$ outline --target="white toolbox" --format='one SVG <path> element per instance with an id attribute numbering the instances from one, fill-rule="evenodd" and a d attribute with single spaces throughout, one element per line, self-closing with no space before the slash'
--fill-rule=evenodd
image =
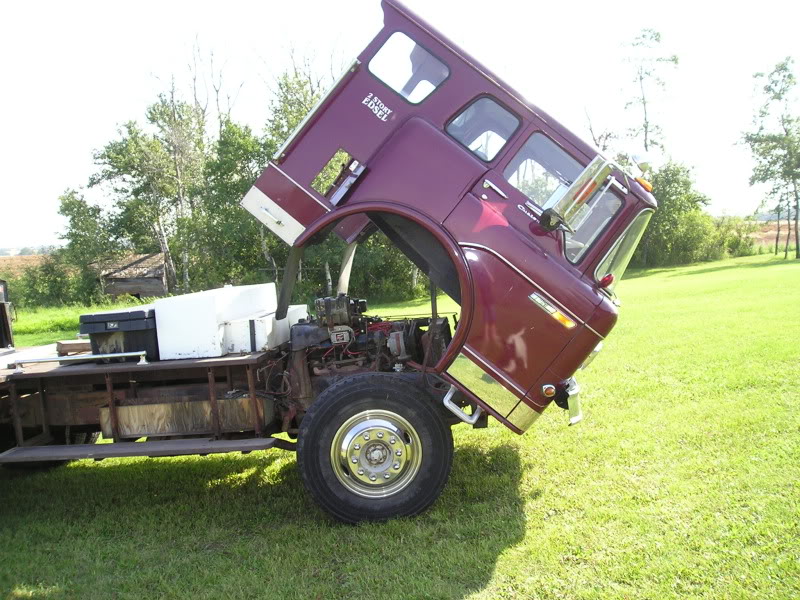
<path id="1" fill-rule="evenodd" d="M 289 313 L 285 321 L 274 323 L 274 313 L 277 308 L 276 288 L 274 283 L 246 286 L 232 286 L 155 300 L 156 323 L 160 360 L 219 357 L 232 352 L 247 352 L 251 349 L 249 322 L 255 314 L 265 321 L 258 328 L 257 339 L 263 342 L 259 350 L 273 347 L 289 340 L 289 327 L 299 319 L 306 316 L 306 306 Z M 240 320 L 246 320 L 246 343 L 241 343 L 241 334 L 232 334 L 227 336 L 238 350 L 229 350 L 226 346 L 226 330 L 229 324 L 236 323 L 233 329 L 237 331 L 241 329 Z"/>
<path id="2" fill-rule="evenodd" d="M 290 305 L 285 319 L 279 320 L 275 319 L 274 312 L 265 314 L 261 313 L 230 321 L 225 324 L 224 343 L 225 350 L 229 353 L 236 353 L 262 351 L 274 348 L 290 340 L 290 327 L 301 319 L 305 319 L 308 317 L 306 305 Z"/>

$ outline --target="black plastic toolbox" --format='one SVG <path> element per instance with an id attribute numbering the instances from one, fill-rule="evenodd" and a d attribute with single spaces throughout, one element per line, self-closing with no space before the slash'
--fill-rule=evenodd
<path id="1" fill-rule="evenodd" d="M 148 360 L 159 360 L 156 326 L 155 310 L 153 305 L 144 305 L 130 308 L 80 315 L 80 333 L 89 335 L 93 354 L 108 354 L 126 352 L 145 351 Z M 128 360 L 137 360 L 135 357 Z"/>

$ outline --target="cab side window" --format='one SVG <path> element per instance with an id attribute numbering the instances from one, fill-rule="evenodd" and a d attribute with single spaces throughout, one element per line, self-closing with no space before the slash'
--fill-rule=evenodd
<path id="1" fill-rule="evenodd" d="M 471 151 L 479 158 L 487 162 L 493 160 L 518 128 L 520 124 L 519 118 L 491 98 L 484 96 L 474 101 L 448 124 L 446 128 L 447 133 Z"/>
<path id="2" fill-rule="evenodd" d="M 532 135 L 505 168 L 504 173 L 505 179 L 540 207 L 548 206 L 554 203 L 563 196 L 569 186 L 584 168 L 547 136 L 537 132 Z"/>
<path id="3" fill-rule="evenodd" d="M 404 98 L 413 104 L 418 104 L 430 95 L 450 74 L 447 66 L 402 32 L 394 32 L 370 61 L 368 67 L 370 72 Z"/>

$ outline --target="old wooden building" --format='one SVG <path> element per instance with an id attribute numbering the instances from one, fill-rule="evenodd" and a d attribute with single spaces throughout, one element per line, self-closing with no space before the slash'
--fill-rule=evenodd
<path id="1" fill-rule="evenodd" d="M 139 298 L 165 296 L 168 292 L 164 256 L 161 252 L 160 253 L 142 254 L 127 255 L 118 259 L 98 264 L 99 275 L 105 293 L 113 296 L 130 295 Z"/>

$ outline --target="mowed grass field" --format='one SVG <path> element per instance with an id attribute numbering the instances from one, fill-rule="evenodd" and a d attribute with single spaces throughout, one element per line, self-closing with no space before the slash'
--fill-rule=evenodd
<path id="1" fill-rule="evenodd" d="M 13 324 L 14 340 L 15 346 L 19 348 L 47 344 L 57 341 L 75 339 L 79 329 L 79 318 L 81 314 L 111 310 L 133 306 L 142 303 L 130 297 L 128 301 L 110 302 L 90 307 L 82 306 L 68 306 L 30 309 L 20 308 L 16 310 L 16 319 Z"/>
<path id="2" fill-rule="evenodd" d="M 291 453 L 281 451 L 201 458 L 83 461 L 32 476 L 0 471 L 0 589 L 7 598 L 349 598 L 593 599 L 598 598 L 797 598 L 800 591 L 800 263 L 755 257 L 638 274 L 618 286 L 623 305 L 620 323 L 591 367 L 580 374 L 586 419 L 576 427 L 566 427 L 566 413 L 552 406 L 525 436 L 516 436 L 495 422 L 483 430 L 455 429 L 456 454 L 450 482 L 433 509 L 416 518 L 352 527 L 331 522 L 304 493 Z"/>

